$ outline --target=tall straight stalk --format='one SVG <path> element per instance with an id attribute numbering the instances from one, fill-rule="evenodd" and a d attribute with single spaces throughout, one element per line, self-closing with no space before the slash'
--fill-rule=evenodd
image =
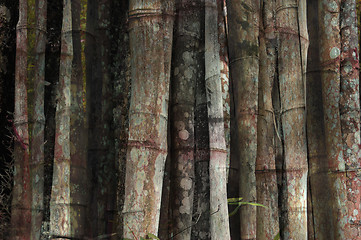
<path id="1" fill-rule="evenodd" d="M 256 170 L 257 192 L 257 202 L 268 207 L 266 208 L 257 208 L 257 219 L 261 219 L 257 223 L 257 239 L 272 239 L 279 231 L 278 193 L 275 154 L 274 136 L 276 136 L 275 132 L 275 118 L 272 101 L 272 92 L 276 71 L 276 64 L 277 56 L 276 51 L 277 37 L 275 29 L 275 17 L 274 13 L 275 7 L 275 0 L 261 1 L 261 13 L 260 34 L 260 49 L 259 54 L 260 58 L 259 75 L 259 94 L 258 99 L 259 113 L 258 118 L 257 155 Z"/>
<path id="2" fill-rule="evenodd" d="M 201 49 L 200 58 L 201 56 L 200 62 L 202 65 L 196 79 L 195 118 L 195 173 L 194 209 L 193 207 L 194 216 L 193 221 L 198 223 L 192 226 L 192 239 L 198 239 L 202 240 L 211 238 L 210 231 L 210 200 L 209 196 L 210 192 L 209 165 L 209 132 L 208 121 L 207 100 L 205 84 L 204 53 L 204 48 L 205 44 L 204 37 L 204 20 L 205 22 L 204 13 L 204 1 L 202 1 L 202 7 L 201 11 L 202 15 L 201 24 L 201 36 L 199 49 Z"/>
<path id="3" fill-rule="evenodd" d="M 93 237 L 99 236 L 112 233 L 112 228 L 115 210 L 115 203 L 113 200 L 115 197 L 115 166 L 113 146 L 114 140 L 110 127 L 113 119 L 112 108 L 112 88 L 110 80 L 110 10 L 111 8 L 110 1 L 99 1 L 88 2 L 88 24 L 87 28 L 89 31 L 87 49 L 87 58 L 88 82 L 88 101 L 87 101 L 89 121 L 89 140 L 88 155 L 92 168 L 92 176 L 94 184 L 92 188 L 91 200 L 92 206 L 90 212 L 92 225 L 91 229 Z"/>
<path id="4" fill-rule="evenodd" d="M 29 166 L 29 145 L 28 122 L 27 91 L 26 83 L 27 83 L 27 57 L 28 52 L 27 23 L 28 0 L 19 0 L 19 20 L 16 27 L 16 51 L 15 74 L 15 100 L 14 123 L 13 128 L 15 136 L 14 157 L 14 186 L 12 195 L 11 212 L 11 224 L 12 228 L 10 237 L 13 239 L 30 239 L 31 223 L 31 192 Z"/>
<path id="5" fill-rule="evenodd" d="M 359 211 L 361 200 L 361 194 L 360 190 L 361 180 L 357 172 L 361 170 L 360 129 L 360 111 L 359 60 L 358 56 L 359 50 L 357 22 L 356 4 L 356 0 L 342 0 L 340 8 L 340 27 L 341 41 L 340 72 L 341 89 L 340 92 L 340 112 L 341 126 L 343 145 L 343 151 L 345 160 L 346 174 L 347 207 L 348 211 L 348 219 L 350 226 L 350 238 L 357 239 L 361 233 L 359 229 L 358 223 L 361 219 L 361 211 Z"/>
<path id="6" fill-rule="evenodd" d="M 127 30 L 127 16 L 129 5 L 129 1 L 123 1 L 113 0 L 112 3 L 111 13 L 112 25 L 111 30 L 112 34 L 111 38 L 112 54 L 111 53 L 112 61 L 113 95 L 114 99 L 113 106 L 113 124 L 115 143 L 115 149 L 117 177 L 117 186 L 116 207 L 117 211 L 116 230 L 117 235 L 115 237 L 123 236 L 123 221 L 122 214 L 124 202 L 124 193 L 125 171 L 128 135 L 130 95 L 131 95 L 130 64 L 129 34 Z"/>
<path id="7" fill-rule="evenodd" d="M 167 154 L 167 129 L 170 67 L 172 48 L 173 14 L 174 1 L 154 0 L 145 2 L 136 0 L 131 0 L 129 7 L 129 27 L 131 62 L 132 91 L 129 116 L 129 131 L 125 187 L 125 199 L 123 212 L 124 230 L 124 238 L 131 238 L 138 236 L 144 237 L 147 233 L 157 234 L 158 230 L 160 211 L 160 205 L 165 162 Z"/>
<path id="8" fill-rule="evenodd" d="M 293 0 L 288 0 L 284 1 L 278 0 L 276 3 L 276 22 L 279 35 L 278 49 L 279 53 L 278 58 L 278 67 L 281 105 L 281 117 L 283 132 L 284 154 L 284 169 L 283 176 L 284 182 L 282 198 L 283 204 L 281 211 L 283 239 L 307 239 L 307 173 L 308 169 L 307 158 L 306 131 L 305 126 L 306 121 L 305 108 L 305 82 L 304 75 L 306 67 L 306 56 L 308 45 L 308 40 L 306 20 L 306 0 L 297 1 Z"/>
<path id="9" fill-rule="evenodd" d="M 56 113 L 56 124 L 55 145 L 54 162 L 53 181 L 50 206 L 50 233 L 52 237 L 65 238 L 84 238 L 85 233 L 84 230 L 87 193 L 87 180 L 86 157 L 87 137 L 84 126 L 85 122 L 84 116 L 85 114 L 84 105 L 82 99 L 83 83 L 81 63 L 80 28 L 80 1 L 76 0 L 72 1 L 64 0 L 63 9 L 63 20 L 61 42 L 60 73 L 59 71 L 58 99 Z"/>
<path id="10" fill-rule="evenodd" d="M 229 42 L 230 64 L 230 75 L 233 87 L 233 97 L 235 104 L 236 132 L 238 140 L 237 144 L 235 148 L 239 153 L 236 160 L 240 162 L 240 180 L 239 193 L 243 200 L 249 202 L 256 202 L 256 183 L 255 170 L 257 150 L 257 122 L 258 100 L 258 80 L 259 68 L 258 53 L 259 49 L 258 38 L 258 17 L 259 1 L 248 0 L 244 1 L 236 0 L 227 2 L 228 16 Z M 243 206 L 240 210 L 240 222 L 241 239 L 256 239 L 256 207 L 252 206 Z"/>
<path id="11" fill-rule="evenodd" d="M 334 239 L 350 239 L 350 226 L 348 225 L 346 203 L 347 199 L 346 190 L 346 186 L 345 163 L 342 142 L 342 136 L 340 112 L 340 88 L 341 84 L 340 79 L 340 58 L 341 50 L 339 21 L 340 19 L 340 8 L 341 0 L 335 1 L 320 1 L 318 3 L 318 13 L 319 33 L 318 38 L 320 43 L 319 47 L 320 75 L 322 83 L 322 97 L 324 113 L 325 139 L 326 155 L 331 192 L 332 197 L 331 202 L 332 220 Z"/>
<path id="12" fill-rule="evenodd" d="M 36 26 L 35 59 L 34 99 L 34 110 L 33 121 L 34 121 L 31 146 L 32 152 L 30 167 L 32 186 L 32 221 L 31 239 L 41 239 L 42 224 L 44 209 L 44 142 L 45 116 L 44 112 L 45 74 L 45 51 L 46 45 L 47 13 L 47 0 L 36 0 Z"/>
<path id="13" fill-rule="evenodd" d="M 210 207 L 211 215 L 210 217 L 211 239 L 230 239 L 228 216 L 228 209 L 226 185 L 227 182 L 226 165 L 227 154 L 224 131 L 223 108 L 222 88 L 220 71 L 219 58 L 218 25 L 217 19 L 218 15 L 217 4 L 216 0 L 205 0 L 205 82 L 206 90 L 208 115 L 209 133 L 210 161 L 209 165 L 210 191 Z"/>
<path id="14" fill-rule="evenodd" d="M 172 172 L 171 176 L 172 186 L 171 184 L 172 226 L 171 233 L 176 234 L 174 239 L 191 239 L 191 228 L 187 228 L 192 225 L 194 185 L 195 176 L 194 175 L 195 144 L 194 139 L 194 114 L 196 83 L 196 79 L 202 76 L 198 75 L 204 66 L 201 63 L 203 59 L 203 53 L 200 48 L 201 32 L 202 8 L 200 0 L 195 5 L 193 1 L 185 0 L 177 0 L 176 5 L 177 13 L 173 51 L 171 90 L 172 93 L 171 98 L 171 147 Z"/>
<path id="15" fill-rule="evenodd" d="M 313 226 L 314 236 L 308 236 L 317 239 L 335 239 L 334 231 L 329 230 L 334 229 L 334 225 L 332 210 L 332 203 L 333 193 L 329 173 L 325 143 L 326 139 L 325 133 L 324 112 L 322 97 L 321 69 L 319 55 L 319 41 L 318 7 L 318 3 L 312 0 L 308 0 L 307 4 L 308 12 L 308 25 L 310 41 L 310 45 L 308 57 L 307 70 L 307 83 L 306 87 L 307 91 L 307 135 L 308 153 L 310 189 L 312 207 L 311 207 L 313 215 L 312 219 L 308 218 L 314 223 Z M 311 232 L 309 228 L 308 232 Z"/>
<path id="16" fill-rule="evenodd" d="M 219 50 L 220 64 L 220 72 L 222 88 L 223 108 L 224 130 L 225 140 L 226 144 L 227 158 L 226 162 L 227 170 L 227 182 L 228 184 L 228 179 L 230 164 L 230 113 L 230 102 L 229 65 L 228 51 L 227 38 L 227 31 L 226 27 L 227 21 L 227 15 L 226 11 L 225 0 L 217 0 L 217 8 L 218 14 L 217 18 L 218 26 L 218 41 L 220 46 Z"/>

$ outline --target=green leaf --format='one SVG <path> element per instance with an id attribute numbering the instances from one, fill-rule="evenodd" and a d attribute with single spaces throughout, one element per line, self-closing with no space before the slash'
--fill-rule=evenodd
<path id="1" fill-rule="evenodd" d="M 273 240 L 280 240 L 280 232 L 278 232 L 278 233 L 274 238 Z"/>
<path id="2" fill-rule="evenodd" d="M 243 198 L 239 197 L 241 198 L 229 198 L 227 199 L 228 203 L 232 203 L 241 201 Z"/>
<path id="3" fill-rule="evenodd" d="M 148 233 L 147 236 L 151 239 L 161 240 L 158 238 L 158 237 L 151 233 Z"/>
<path id="4" fill-rule="evenodd" d="M 229 215 L 229 217 L 230 217 L 236 214 L 241 205 L 237 206 L 239 207 L 235 207 L 237 208 L 233 210 Z"/>

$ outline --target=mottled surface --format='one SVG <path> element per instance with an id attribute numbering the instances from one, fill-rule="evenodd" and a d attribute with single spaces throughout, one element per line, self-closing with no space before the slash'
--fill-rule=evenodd
<path id="1" fill-rule="evenodd" d="M 46 31 L 47 27 L 46 23 L 47 9 L 47 0 L 41 0 L 36 2 L 36 12 L 37 10 L 36 21 L 35 58 L 34 98 L 34 104 L 33 123 L 31 149 L 32 154 L 30 164 L 30 168 L 32 187 L 32 218 L 31 222 L 32 227 L 31 234 L 31 239 L 41 239 L 42 233 L 42 225 L 44 209 L 44 143 L 45 115 L 44 111 L 45 75 L 45 58 L 46 36 Z"/>
<path id="2" fill-rule="evenodd" d="M 259 112 L 257 126 L 258 130 L 257 143 L 256 175 L 257 187 L 257 203 L 262 204 L 268 208 L 257 207 L 257 239 L 273 239 L 279 231 L 278 189 L 277 184 L 277 180 L 275 156 L 275 149 L 274 138 L 277 138 L 275 131 L 276 126 L 275 115 L 272 103 L 272 91 L 276 74 L 276 62 L 277 54 L 276 50 L 277 38 L 275 26 L 275 0 L 265 1 L 261 4 L 260 19 L 260 36 L 259 40 L 260 47 L 259 51 L 260 63 L 258 106 Z"/>
<path id="3" fill-rule="evenodd" d="M 63 7 L 63 22 L 62 29 L 60 66 L 59 75 L 60 75 L 58 89 L 56 115 L 55 149 L 54 156 L 54 163 L 52 193 L 50 205 L 50 235 L 68 238 L 83 238 L 85 234 L 84 230 L 85 220 L 85 214 L 87 195 L 87 181 L 86 158 L 87 136 L 85 132 L 85 111 L 82 99 L 83 82 L 82 73 L 80 38 L 80 1 L 74 1 L 70 2 L 65 0 Z"/>
<path id="4" fill-rule="evenodd" d="M 173 1 L 164 1 L 156 0 L 144 2 L 139 0 L 134 0 L 130 2 L 129 21 L 129 27 L 131 62 L 132 91 L 129 115 L 129 131 L 125 186 L 125 199 L 123 212 L 124 230 L 123 236 L 129 238 L 135 234 L 143 237 L 148 233 L 158 234 L 160 206 L 164 168 L 167 152 L 167 131 L 169 88 L 171 49 L 173 26 Z"/>
<path id="5" fill-rule="evenodd" d="M 306 20 L 306 0 L 296 1 L 292 0 L 286 1 L 279 1 L 276 1 L 276 27 L 278 31 L 278 71 L 281 111 L 284 155 L 283 172 L 282 176 L 283 180 L 281 205 L 281 237 L 284 239 L 307 239 L 307 170 L 308 172 L 306 133 L 305 125 L 306 121 L 305 109 L 306 105 L 305 100 L 305 80 L 304 75 L 306 68 L 306 60 L 307 56 L 308 40 Z"/>
<path id="6" fill-rule="evenodd" d="M 195 4 L 193 1 L 184 0 L 176 1 L 176 10 L 177 16 L 176 20 L 173 47 L 172 73 L 171 84 L 171 157 L 172 164 L 171 187 L 171 208 L 172 218 L 171 223 L 170 236 L 174 235 L 174 239 L 191 239 L 191 230 L 193 210 L 193 203 L 195 174 L 194 169 L 195 150 L 194 131 L 195 119 L 194 114 L 196 83 L 197 78 L 201 78 L 204 66 L 203 61 L 203 52 L 201 48 L 202 30 L 202 17 L 205 17 L 202 13 L 203 6 L 200 2 Z"/>
<path id="7" fill-rule="evenodd" d="M 236 159 L 231 158 L 231 161 L 239 161 L 239 196 L 246 202 L 256 202 L 256 186 L 255 167 L 257 151 L 257 128 L 258 96 L 258 83 L 259 65 L 258 54 L 259 48 L 258 37 L 259 15 L 259 1 L 238 1 L 227 1 L 228 17 L 228 28 L 229 33 L 228 37 L 229 49 L 230 73 L 233 89 L 233 95 L 230 97 L 234 99 L 235 109 L 235 119 L 237 142 L 234 150 L 238 153 L 230 156 L 236 156 Z M 240 210 L 240 225 L 241 239 L 256 239 L 256 207 L 252 206 L 243 206 Z"/>
<path id="8" fill-rule="evenodd" d="M 14 186 L 12 196 L 11 211 L 11 223 L 12 227 L 10 235 L 12 239 L 30 239 L 29 233 L 31 230 L 31 193 L 29 165 L 29 144 L 28 121 L 27 94 L 27 56 L 28 52 L 27 17 L 27 0 L 21 0 L 19 3 L 19 20 L 17 24 L 16 45 L 15 82 L 15 105 L 13 129 L 15 137 L 14 156 Z"/>

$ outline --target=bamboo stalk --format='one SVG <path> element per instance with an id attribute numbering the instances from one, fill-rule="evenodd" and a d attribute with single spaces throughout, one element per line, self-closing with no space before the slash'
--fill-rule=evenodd
<path id="1" fill-rule="evenodd" d="M 257 223 L 257 239 L 273 239 L 279 231 L 278 195 L 276 164 L 275 159 L 275 147 L 274 143 L 275 133 L 275 119 L 272 101 L 272 92 L 276 71 L 276 60 L 277 56 L 276 49 L 277 39 L 275 27 L 275 1 L 262 1 L 261 6 L 261 16 L 262 21 L 260 25 L 260 46 L 259 93 L 258 100 L 259 112 L 257 126 L 258 130 L 257 143 L 256 177 L 257 185 L 257 203 L 262 204 L 268 208 L 257 208 L 257 219 L 261 219 Z"/>
<path id="2" fill-rule="evenodd" d="M 360 148 L 361 144 L 360 137 L 360 103 L 359 80 L 359 61 L 358 54 L 359 50 L 357 26 L 356 0 L 345 0 L 341 1 L 340 12 L 341 55 L 340 58 L 340 79 L 341 83 L 340 98 L 340 115 L 343 149 L 346 171 L 346 183 L 347 199 L 348 219 L 350 226 L 350 237 L 356 240 L 359 236 L 359 223 L 361 219 L 361 211 L 358 210 L 361 203 L 361 193 L 359 189 L 361 182 L 358 172 L 361 168 L 361 153 Z"/>
<path id="3" fill-rule="evenodd" d="M 171 233 L 176 234 L 173 239 L 191 239 L 191 228 L 188 227 L 192 225 L 194 186 L 195 175 L 194 170 L 195 149 L 194 134 L 194 112 L 195 102 L 196 80 L 199 76 L 203 66 L 202 62 L 203 56 L 201 49 L 201 39 L 202 8 L 201 2 L 196 3 L 186 0 L 176 1 L 177 15 L 175 29 L 174 51 L 173 55 L 171 89 L 172 94 L 171 101 L 171 120 L 172 146 L 171 150 L 172 168 L 172 188 L 171 192 L 172 200 L 172 226 Z"/>
<path id="4" fill-rule="evenodd" d="M 44 209 L 44 142 L 45 116 L 44 112 L 45 74 L 45 58 L 47 19 L 47 0 L 36 0 L 36 26 L 35 59 L 34 100 L 34 112 L 33 119 L 34 123 L 33 127 L 31 148 L 32 152 L 30 167 L 32 186 L 32 221 L 31 239 L 41 239 L 42 233 L 42 225 Z"/>
<path id="5" fill-rule="evenodd" d="M 52 237 L 71 238 L 83 238 L 85 234 L 84 230 L 87 193 L 87 180 L 86 157 L 87 137 L 84 126 L 84 118 L 85 114 L 82 99 L 83 83 L 81 63 L 80 28 L 80 1 L 71 1 L 64 0 L 62 34 L 61 57 L 59 85 L 59 91 L 56 114 L 56 128 L 54 162 L 53 181 L 50 206 L 50 233 Z"/>
<path id="6" fill-rule="evenodd" d="M 210 190 L 210 207 L 211 215 L 210 217 L 211 239 L 230 239 L 228 216 L 228 208 L 226 186 L 227 179 L 226 172 L 226 163 L 227 155 L 224 131 L 222 89 L 219 62 L 219 55 L 218 28 L 217 19 L 218 13 L 216 0 L 205 0 L 205 81 L 207 101 L 209 134 L 210 160 L 209 166 Z"/>
<path id="7" fill-rule="evenodd" d="M 131 59 L 132 92 L 129 116 L 129 135 L 126 168 L 125 193 L 125 199 L 123 212 L 124 230 L 123 238 L 133 237 L 133 233 L 143 237 L 149 233 L 157 235 L 159 222 L 160 206 L 164 168 L 167 152 L 167 130 L 170 66 L 173 24 L 173 1 L 154 0 L 145 2 L 141 1 L 130 0 L 129 28 Z"/>
<path id="8" fill-rule="evenodd" d="M 15 74 L 15 102 L 14 121 L 13 128 L 15 136 L 14 157 L 14 184 L 12 201 L 11 206 L 11 222 L 12 230 L 10 235 L 12 239 L 30 239 L 29 232 L 31 232 L 31 192 L 29 166 L 29 145 L 28 122 L 27 91 L 26 83 L 27 81 L 27 61 L 28 47 L 27 22 L 28 0 L 21 0 L 19 3 L 19 20 L 16 27 L 16 51 Z"/>
<path id="9" fill-rule="evenodd" d="M 308 44 L 308 39 L 306 21 L 306 1 L 291 1 L 277 1 L 276 6 L 276 23 L 279 34 L 278 51 L 278 66 L 281 108 L 281 117 L 283 132 L 284 154 L 284 168 L 283 176 L 284 182 L 282 200 L 283 202 L 281 211 L 282 226 L 281 231 L 284 239 L 307 239 L 307 173 L 308 169 L 307 158 L 306 131 L 305 126 L 306 121 L 305 108 L 305 81 L 303 77 L 306 67 L 306 55 Z"/>
<path id="10" fill-rule="evenodd" d="M 236 148 L 238 149 L 239 153 L 237 161 L 240 161 L 240 190 L 239 195 L 247 202 L 256 202 L 256 188 L 255 167 L 257 151 L 257 121 L 258 99 L 258 75 L 259 71 L 258 56 L 258 19 L 259 1 L 227 1 L 227 7 L 229 16 L 228 20 L 230 63 L 231 79 L 234 91 L 233 96 L 235 103 L 235 112 L 238 140 Z M 241 239 L 256 239 L 256 208 L 253 206 L 243 206 L 240 211 L 241 225 Z"/>
<path id="11" fill-rule="evenodd" d="M 347 219 L 346 200 L 346 187 L 345 164 L 342 144 L 342 138 L 340 112 L 340 54 L 341 50 L 339 22 L 340 14 L 340 5 L 341 1 L 318 1 L 319 40 L 320 44 L 319 50 L 320 54 L 320 73 L 322 84 L 322 96 L 324 113 L 325 137 L 326 155 L 328 167 L 328 173 L 332 194 L 331 206 L 332 212 L 334 239 L 351 239 L 348 232 L 349 227 Z M 330 19 L 333 21 L 324 21 Z"/>

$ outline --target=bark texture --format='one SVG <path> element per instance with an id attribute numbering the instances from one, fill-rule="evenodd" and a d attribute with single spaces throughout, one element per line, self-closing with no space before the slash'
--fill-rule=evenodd
<path id="1" fill-rule="evenodd" d="M 191 230 L 193 210 L 194 182 L 195 178 L 194 165 L 195 154 L 194 129 L 194 114 L 196 83 L 196 79 L 200 77 L 199 73 L 202 72 L 203 64 L 202 65 L 203 53 L 200 48 L 202 15 L 202 2 L 200 1 L 196 4 L 192 1 L 184 0 L 176 1 L 177 16 L 175 28 L 173 57 L 172 66 L 171 95 L 171 150 L 172 172 L 171 178 L 172 184 L 171 194 L 172 214 L 171 234 L 176 234 L 173 239 L 191 239 Z"/>
<path id="2" fill-rule="evenodd" d="M 276 167 L 274 138 L 278 136 L 275 132 L 275 115 L 272 102 L 272 91 L 276 75 L 276 70 L 277 54 L 276 50 L 277 44 L 277 36 L 275 26 L 275 0 L 261 2 L 260 40 L 259 59 L 260 57 L 259 76 L 259 89 L 258 104 L 259 108 L 258 122 L 257 151 L 256 170 L 257 192 L 257 203 L 262 204 L 268 208 L 257 207 L 257 239 L 273 239 L 279 231 L 278 193 Z"/>
<path id="3" fill-rule="evenodd" d="M 279 86 L 280 91 L 281 115 L 284 149 L 284 161 L 282 207 L 281 206 L 282 236 L 283 239 L 307 239 L 307 170 L 308 172 L 306 133 L 305 125 L 306 121 L 305 108 L 305 80 L 304 75 L 306 68 L 306 61 L 308 44 L 308 40 L 306 20 L 306 1 L 276 1 L 276 23 L 279 34 L 278 51 L 279 51 L 278 60 Z"/>
<path id="4" fill-rule="evenodd" d="M 35 57 L 35 67 L 34 90 L 34 105 L 32 137 L 31 148 L 32 154 L 30 163 L 30 167 L 32 192 L 32 198 L 31 239 L 41 239 L 42 233 L 42 226 L 44 210 L 44 139 L 45 120 L 44 101 L 45 86 L 48 82 L 45 82 L 45 58 L 46 40 L 47 18 L 47 0 L 38 0 L 36 3 L 36 22 Z"/>
<path id="5" fill-rule="evenodd" d="M 56 128 L 53 179 L 52 194 L 50 205 L 50 233 L 52 237 L 65 238 L 83 238 L 85 234 L 84 230 L 87 193 L 87 183 L 86 156 L 87 136 L 85 132 L 85 111 L 82 99 L 83 83 L 82 73 L 80 37 L 80 1 L 69 1 L 65 0 L 63 6 L 63 22 L 62 29 L 60 67 L 58 90 L 58 96 L 56 114 Z"/>
<path id="6" fill-rule="evenodd" d="M 226 192 L 227 176 L 226 172 L 227 164 L 227 155 L 224 131 L 223 107 L 222 86 L 219 62 L 220 57 L 219 53 L 218 30 L 218 23 L 217 19 L 218 15 L 217 4 L 216 0 L 205 0 L 205 81 L 207 101 L 209 136 L 210 160 L 209 167 L 210 189 L 210 209 L 211 213 L 210 220 L 211 239 L 230 239 L 228 215 L 227 190 Z"/>
<path id="7" fill-rule="evenodd" d="M 129 117 L 129 131 L 125 187 L 125 199 L 123 212 L 124 230 L 123 236 L 129 238 L 135 235 L 144 237 L 148 233 L 157 234 L 159 221 L 161 196 L 165 162 L 167 153 L 167 129 L 170 67 L 173 24 L 173 12 L 174 2 L 157 0 L 145 2 L 136 0 L 130 0 L 129 11 L 129 26 L 131 61 L 132 94 Z"/>
<path id="8" fill-rule="evenodd" d="M 259 1 L 253 1 L 227 1 L 228 17 L 229 37 L 228 41 L 229 45 L 230 70 L 233 88 L 233 95 L 235 107 L 235 114 L 237 141 L 235 149 L 237 158 L 230 161 L 240 161 L 239 170 L 240 179 L 239 182 L 239 196 L 246 202 L 256 202 L 256 188 L 255 167 L 257 151 L 257 123 L 258 101 L 258 78 L 259 68 L 258 53 L 259 49 L 258 36 L 258 27 Z M 240 223 L 241 239 L 256 239 L 256 207 L 247 205 L 241 208 L 240 213 Z"/>
<path id="9" fill-rule="evenodd" d="M 88 159 L 92 168 L 92 179 L 93 184 L 91 198 L 91 223 L 94 225 L 90 228 L 92 232 L 92 237 L 107 235 L 112 233 L 114 215 L 115 213 L 115 201 L 114 203 L 115 193 L 113 190 L 116 186 L 115 173 L 114 148 L 114 140 L 112 133 L 111 125 L 113 118 L 112 109 L 112 89 L 110 71 L 110 10 L 111 8 L 110 1 L 95 1 L 88 5 L 88 26 L 89 34 L 87 39 L 90 41 L 87 45 L 88 58 L 87 71 L 88 104 L 89 136 Z"/>
<path id="10" fill-rule="evenodd" d="M 344 157 L 346 172 L 346 186 L 347 196 L 348 222 L 350 226 L 350 238 L 356 239 L 361 237 L 361 230 L 360 225 L 361 215 L 361 211 L 354 211 L 359 208 L 361 203 L 361 194 L 359 190 L 361 184 L 361 180 L 358 172 L 361 166 L 360 135 L 360 104 L 359 71 L 359 60 L 358 56 L 359 48 L 357 27 L 356 4 L 356 0 L 342 0 L 340 7 L 340 28 L 341 40 L 340 71 L 341 90 L 340 91 L 340 115 Z"/>
<path id="11" fill-rule="evenodd" d="M 320 58 L 320 72 L 322 84 L 322 97 L 324 114 L 325 140 L 326 154 L 328 169 L 329 182 L 332 199 L 331 200 L 333 234 L 334 239 L 351 239 L 349 233 L 350 226 L 348 225 L 346 203 L 347 199 L 346 188 L 345 163 L 342 142 L 340 111 L 340 58 L 341 50 L 339 21 L 340 19 L 340 5 L 341 1 L 318 1 L 319 38 L 320 46 L 319 50 Z"/>
<path id="12" fill-rule="evenodd" d="M 19 20 L 16 27 L 17 34 L 16 37 L 16 51 L 15 74 L 15 105 L 13 131 L 15 136 L 14 157 L 14 186 L 12 194 L 11 222 L 12 230 L 10 235 L 11 239 L 30 239 L 29 234 L 31 230 L 31 193 L 29 163 L 29 144 L 28 121 L 27 92 L 27 56 L 28 52 L 27 23 L 27 4 L 28 4 L 27 0 L 21 0 L 19 3 Z"/>
<path id="13" fill-rule="evenodd" d="M 113 124 L 115 143 L 115 150 L 117 177 L 117 187 L 116 206 L 117 212 L 116 225 L 116 232 L 118 237 L 123 235 L 123 219 L 122 214 L 124 202 L 124 192 L 125 170 L 127 150 L 129 118 L 128 114 L 129 110 L 131 90 L 130 67 L 129 35 L 127 29 L 127 14 L 129 6 L 128 1 L 120 1 L 114 0 L 112 3 L 111 13 L 112 25 L 112 66 L 113 90 L 114 101 L 113 106 Z"/>
<path id="14" fill-rule="evenodd" d="M 209 133 L 208 122 L 207 101 L 205 83 L 204 52 L 205 45 L 204 30 L 205 23 L 204 1 L 202 1 L 201 15 L 201 39 L 199 40 L 200 44 L 199 48 L 201 52 L 199 57 L 201 58 L 199 61 L 202 65 L 198 72 L 198 76 L 196 79 L 195 118 L 195 185 L 193 219 L 194 224 L 192 227 L 192 239 L 211 239 L 210 230 L 210 190 L 209 167 Z"/>
<path id="15" fill-rule="evenodd" d="M 333 192 L 329 175 L 325 142 L 324 112 L 322 95 L 321 68 L 319 54 L 319 47 L 318 34 L 319 30 L 318 23 L 318 2 L 312 1 L 308 1 L 308 23 L 309 35 L 311 44 L 309 50 L 307 68 L 307 132 L 308 154 L 309 169 L 310 189 L 312 204 L 313 221 L 314 233 L 313 237 L 316 239 L 335 239 L 334 231 L 329 231 L 329 228 L 333 229 L 334 225 L 332 211 L 332 196 Z M 308 232 L 310 233 L 310 228 Z"/>

